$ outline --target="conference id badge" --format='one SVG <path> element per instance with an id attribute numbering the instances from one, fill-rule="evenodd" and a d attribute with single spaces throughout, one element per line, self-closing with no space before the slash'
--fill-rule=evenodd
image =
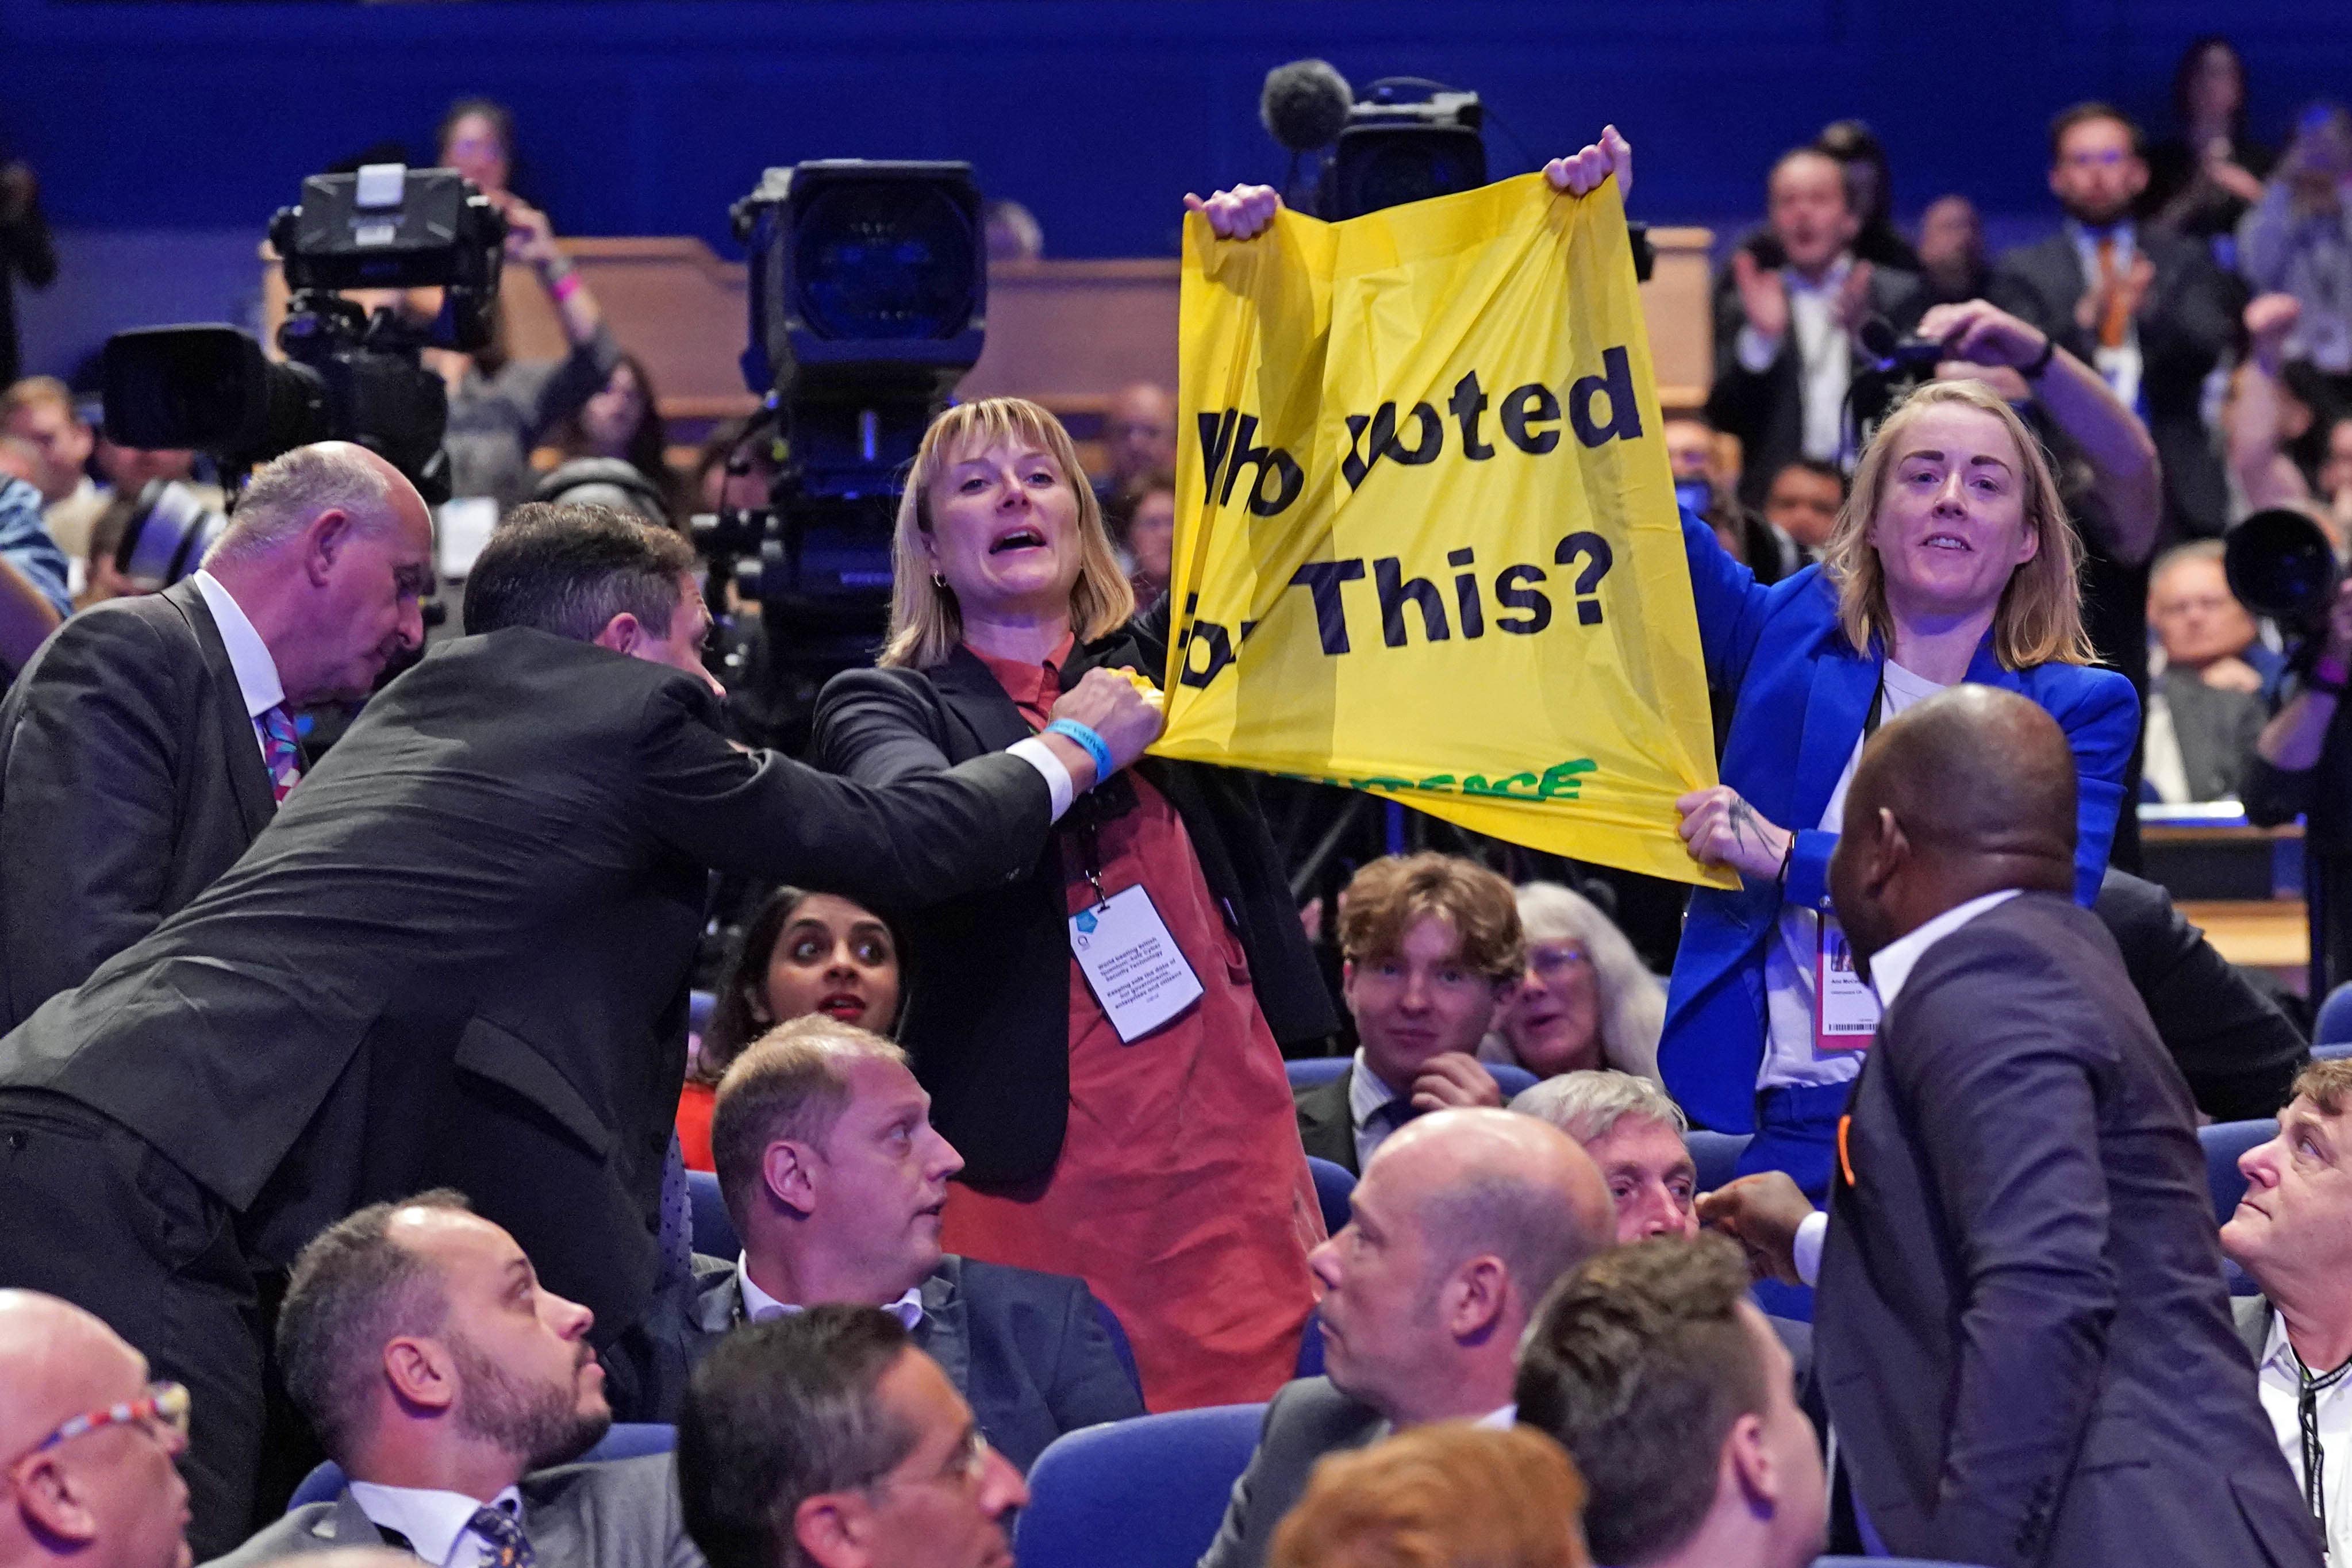
<path id="1" fill-rule="evenodd" d="M 1816 1022 L 1817 1047 L 1822 1050 L 1855 1050 L 1868 1047 L 1881 1016 L 1876 996 L 1855 969 L 1851 946 L 1833 915 L 1820 916 L 1816 979 Z"/>
<path id="2" fill-rule="evenodd" d="M 1132 886 L 1068 918 L 1072 951 L 1105 1013 L 1125 1043 L 1131 1043 L 1169 1021 L 1203 994 L 1203 988 L 1141 885 Z"/>

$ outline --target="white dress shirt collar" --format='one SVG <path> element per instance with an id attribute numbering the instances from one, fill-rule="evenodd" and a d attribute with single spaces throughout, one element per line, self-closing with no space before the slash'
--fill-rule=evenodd
<path id="1" fill-rule="evenodd" d="M 782 1302 L 760 1288 L 748 1273 L 748 1255 L 739 1255 L 738 1279 L 745 1321 L 755 1322 L 804 1310 L 800 1304 Z M 899 1298 L 880 1307 L 898 1320 L 905 1329 L 912 1333 L 924 1315 L 919 1285 L 910 1288 Z"/>
<path id="2" fill-rule="evenodd" d="M 472 1497 L 446 1490 L 393 1487 L 353 1480 L 348 1484 L 354 1500 L 373 1523 L 404 1536 L 421 1561 L 445 1568 L 475 1568 L 491 1555 L 489 1544 L 468 1529 L 473 1516 L 483 1505 Z M 521 1522 L 522 1508 L 519 1489 L 509 1485 L 494 1498 L 489 1506 L 504 1510 Z"/>
<path id="3" fill-rule="evenodd" d="M 1361 1131 L 1372 1116 L 1397 1098 L 1397 1092 L 1368 1067 L 1364 1050 L 1360 1047 L 1353 1057 L 1349 1096 L 1351 1124 L 1358 1131 Z"/>
<path id="4" fill-rule="evenodd" d="M 1488 1429 L 1507 1430 L 1516 1425 L 1517 1405 L 1515 1402 L 1505 1405 L 1472 1424 L 1476 1427 Z"/>
<path id="5" fill-rule="evenodd" d="M 274 658 L 241 606 L 224 585 L 207 572 L 200 570 L 194 574 L 194 583 L 215 621 L 247 709 L 248 718 L 257 718 L 284 700 L 285 693 Z"/>
<path id="6" fill-rule="evenodd" d="M 1886 945 L 1870 960 L 1871 981 L 1884 1008 L 1890 1008 L 1916 965 L 1937 942 L 1957 931 L 1981 914 L 2017 896 L 2021 889 L 2011 889 L 1984 895 L 1954 907 Z"/>

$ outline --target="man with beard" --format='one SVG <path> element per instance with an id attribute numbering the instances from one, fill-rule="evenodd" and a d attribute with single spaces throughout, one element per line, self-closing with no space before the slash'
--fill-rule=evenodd
<path id="1" fill-rule="evenodd" d="M 278 1326 L 278 1345 L 289 1393 L 347 1479 L 336 1499 L 296 1508 L 220 1562 L 246 1566 L 350 1545 L 402 1547 L 436 1568 L 546 1568 L 593 1563 L 600 1568 L 701 1568 L 701 1558 L 685 1533 L 667 1455 L 572 1466 L 613 1421 L 588 1336 L 592 1312 L 540 1287 L 530 1259 L 506 1231 L 469 1212 L 461 1194 L 441 1191 L 362 1209 L 320 1234 L 298 1258 Z"/>

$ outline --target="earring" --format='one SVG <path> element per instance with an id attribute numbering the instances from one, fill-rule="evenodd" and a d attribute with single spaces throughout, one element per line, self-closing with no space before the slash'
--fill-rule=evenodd
<path id="1" fill-rule="evenodd" d="M 943 574 L 936 572 L 930 577 L 935 589 L 944 590 L 948 587 Z"/>

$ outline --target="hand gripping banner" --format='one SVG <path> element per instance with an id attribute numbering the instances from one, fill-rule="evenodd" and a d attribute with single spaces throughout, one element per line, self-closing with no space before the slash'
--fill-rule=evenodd
<path id="1" fill-rule="evenodd" d="M 1715 784 L 1709 707 L 1693 603 L 1622 205 L 1613 181 L 1574 199 L 1531 175 L 1333 225 L 1285 211 L 1255 240 L 1217 241 L 1199 214 L 1186 219 L 1182 271 L 1179 502 L 1171 595 L 1180 610 L 1166 679 L 1168 729 L 1154 752 L 1381 792 L 1465 827 L 1542 850 L 1686 881 L 1732 884 L 1690 860 L 1677 834 L 1676 796 Z"/>

